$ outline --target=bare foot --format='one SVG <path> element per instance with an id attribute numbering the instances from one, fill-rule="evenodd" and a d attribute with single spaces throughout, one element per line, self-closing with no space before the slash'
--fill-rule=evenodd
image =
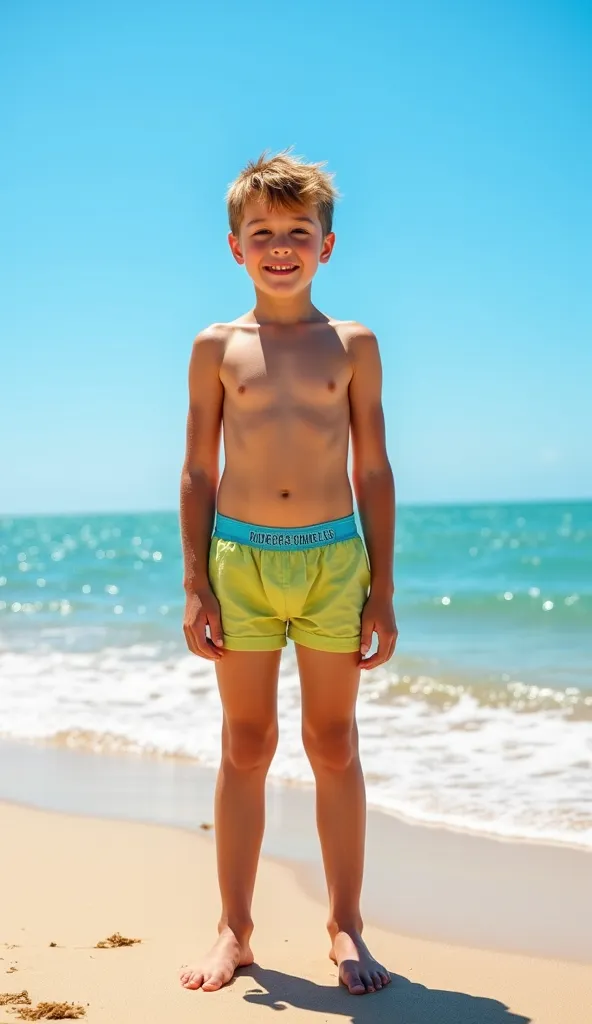
<path id="1" fill-rule="evenodd" d="M 205 991 L 214 991 L 219 989 L 230 981 L 237 967 L 251 964 L 254 958 L 248 942 L 241 944 L 230 928 L 225 928 L 220 934 L 218 939 L 208 954 L 201 959 L 195 967 L 182 968 L 180 975 L 180 980 L 183 987 L 190 989 L 197 989 L 201 988 Z"/>
<path id="2" fill-rule="evenodd" d="M 339 977 L 351 994 L 364 994 L 373 992 L 389 984 L 391 980 L 389 972 L 371 955 L 359 933 L 353 930 L 350 932 L 340 931 L 335 936 L 329 955 L 339 969 Z"/>

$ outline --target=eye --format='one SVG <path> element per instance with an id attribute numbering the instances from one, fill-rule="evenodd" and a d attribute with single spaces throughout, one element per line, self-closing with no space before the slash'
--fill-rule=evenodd
<path id="1" fill-rule="evenodd" d="M 300 228 L 295 228 L 293 231 L 293 233 L 297 233 L 295 232 L 306 234 L 304 235 L 308 235 L 308 231 L 306 229 Z"/>
<path id="2" fill-rule="evenodd" d="M 260 235 L 262 234 L 266 234 L 270 233 L 268 229 L 258 229 L 254 234 L 254 236 Z"/>

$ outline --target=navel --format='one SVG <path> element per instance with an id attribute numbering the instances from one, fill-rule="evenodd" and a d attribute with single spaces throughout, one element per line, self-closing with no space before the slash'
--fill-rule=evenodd
<path id="1" fill-rule="evenodd" d="M 286 499 L 290 497 L 290 491 L 288 490 L 283 490 L 279 493 L 283 499 Z"/>

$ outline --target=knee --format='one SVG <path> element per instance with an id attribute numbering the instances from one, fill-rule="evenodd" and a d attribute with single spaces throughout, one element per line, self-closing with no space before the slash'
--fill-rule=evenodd
<path id="1" fill-rule="evenodd" d="M 321 769 L 336 771 L 344 771 L 358 755 L 358 749 L 357 730 L 354 723 L 348 722 L 320 730 L 307 726 L 303 726 L 303 745 L 313 770 Z"/>
<path id="2" fill-rule="evenodd" d="M 262 768 L 268 768 L 277 748 L 278 736 L 277 724 L 264 728 L 252 723 L 234 722 L 225 729 L 225 741 L 223 745 L 223 755 L 236 770 L 249 771 Z"/>

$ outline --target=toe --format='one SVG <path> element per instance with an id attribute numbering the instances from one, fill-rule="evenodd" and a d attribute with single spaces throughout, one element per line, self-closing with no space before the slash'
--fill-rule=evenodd
<path id="1" fill-rule="evenodd" d="M 362 994 L 366 991 L 366 987 L 357 970 L 350 970 L 344 979 L 344 980 L 351 994 Z"/>
<path id="2" fill-rule="evenodd" d="M 212 972 L 212 975 L 205 980 L 202 986 L 204 991 L 214 991 L 220 989 L 224 983 L 225 979 L 221 971 Z"/>
<path id="3" fill-rule="evenodd" d="M 203 976 L 200 972 L 188 971 L 182 977 L 182 983 L 186 988 L 195 989 L 199 988 L 201 985 L 203 980 Z"/>
<path id="4" fill-rule="evenodd" d="M 367 971 L 361 971 L 360 976 L 361 980 L 365 987 L 366 991 L 370 992 L 374 992 L 374 984 L 371 977 L 370 973 Z"/>
<path id="5" fill-rule="evenodd" d="M 371 971 L 371 980 L 373 985 L 375 989 L 382 989 L 382 980 L 378 971 Z"/>

